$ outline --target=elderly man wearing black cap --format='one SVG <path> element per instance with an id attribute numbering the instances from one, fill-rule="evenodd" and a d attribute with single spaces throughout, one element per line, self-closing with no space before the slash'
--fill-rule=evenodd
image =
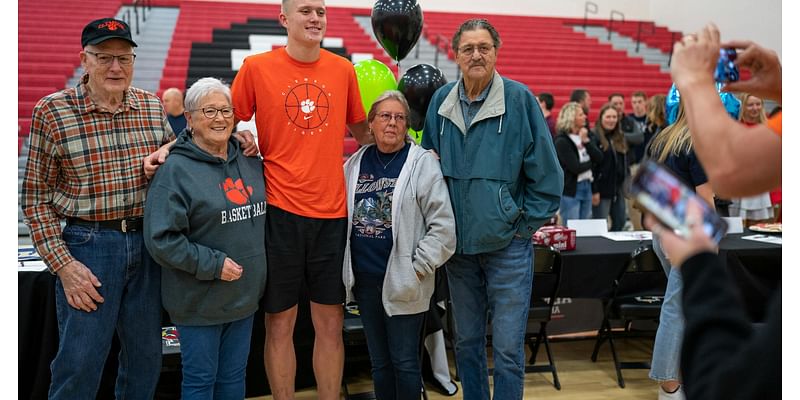
<path id="1" fill-rule="evenodd" d="M 170 139 L 164 128 L 165 115 L 159 99 L 153 94 L 130 86 L 136 57 L 129 27 L 124 21 L 107 18 L 90 22 L 82 32 L 80 60 L 86 72 L 77 86 L 43 97 L 34 108 L 30 136 L 31 143 L 21 196 L 22 208 L 36 248 L 52 273 L 56 275 L 56 303 L 60 341 L 57 354 L 51 365 L 52 379 L 49 399 L 95 399 L 103 367 L 116 330 L 121 344 L 115 397 L 129 399 L 152 399 L 159 376 L 161 361 L 160 325 L 160 268 L 147 254 L 142 237 L 142 221 L 147 183 L 141 161 Z M 67 220 L 63 230 L 60 220 Z"/>

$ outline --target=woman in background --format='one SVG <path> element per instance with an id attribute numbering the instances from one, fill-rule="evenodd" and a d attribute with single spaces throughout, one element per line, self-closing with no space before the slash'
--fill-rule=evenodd
<path id="1" fill-rule="evenodd" d="M 733 204 L 731 206 L 732 213 L 731 216 L 738 216 L 742 218 L 745 227 L 760 223 L 772 222 L 774 216 L 773 213 L 771 197 L 769 192 L 752 196 L 732 199 Z M 753 126 L 761 124 L 766 124 L 767 119 L 763 106 L 763 100 L 758 97 L 745 93 L 741 93 L 738 97 L 742 105 L 739 118 L 740 122 L 748 126 Z"/>
<path id="2" fill-rule="evenodd" d="M 588 130 L 585 126 L 587 117 L 579 104 L 575 102 L 570 102 L 561 107 L 556 124 L 557 135 L 554 140 L 554 144 L 559 161 L 564 173 L 564 187 L 559 210 L 563 225 L 567 227 L 569 219 L 591 219 L 593 198 L 592 183 L 593 179 L 592 165 L 601 161 L 603 156 L 601 151 L 591 139 Z"/>
<path id="3" fill-rule="evenodd" d="M 603 154 L 601 162 L 595 164 L 592 170 L 594 179 L 593 190 L 595 196 L 599 196 L 599 200 L 592 210 L 593 218 L 604 219 L 611 217 L 611 224 L 610 231 L 622 231 L 627 218 L 624 192 L 624 183 L 629 174 L 627 153 L 629 149 L 623 133 L 618 122 L 620 115 L 610 102 L 601 107 L 595 127 L 595 136 L 599 142 L 599 146 Z"/>
<path id="4" fill-rule="evenodd" d="M 680 355 L 685 325 L 682 308 L 682 297 L 683 281 L 679 270 L 673 267 L 661 249 L 659 237 L 653 234 L 653 247 L 668 278 L 667 286 L 661 310 L 660 319 L 655 341 L 649 377 L 660 382 L 659 400 L 685 398 L 680 379 Z M 662 164 L 678 176 L 688 187 L 692 189 L 713 208 L 713 192 L 703 169 L 692 148 L 692 141 L 683 105 L 680 101 L 675 122 L 664 129 L 652 139 L 647 151 L 648 157 Z"/>

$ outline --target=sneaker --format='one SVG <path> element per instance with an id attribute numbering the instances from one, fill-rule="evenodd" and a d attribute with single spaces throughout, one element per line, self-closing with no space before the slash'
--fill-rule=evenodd
<path id="1" fill-rule="evenodd" d="M 436 379 L 432 379 L 431 383 L 434 388 L 441 394 L 448 397 L 453 396 L 458 393 L 459 389 L 456 383 L 451 380 L 447 385 L 440 382 Z"/>
<path id="2" fill-rule="evenodd" d="M 671 393 L 666 392 L 661 386 L 659 386 L 658 395 L 658 400 L 685 400 L 686 398 L 683 389 L 682 384 L 675 392 Z"/>

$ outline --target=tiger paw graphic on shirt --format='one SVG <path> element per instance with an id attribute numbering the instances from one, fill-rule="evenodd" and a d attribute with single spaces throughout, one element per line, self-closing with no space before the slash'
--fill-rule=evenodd
<path id="1" fill-rule="evenodd" d="M 233 203 L 239 205 L 245 205 L 253 191 L 252 185 L 245 187 L 241 179 L 234 181 L 229 176 L 221 185 L 222 189 L 225 193 L 227 199 Z"/>

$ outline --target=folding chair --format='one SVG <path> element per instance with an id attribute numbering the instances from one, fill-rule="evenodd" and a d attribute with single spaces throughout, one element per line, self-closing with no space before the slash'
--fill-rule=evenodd
<path id="1" fill-rule="evenodd" d="M 658 322 L 667 280 L 659 260 L 652 248 L 648 246 L 643 246 L 632 252 L 630 258 L 620 270 L 612 284 L 612 294 L 610 298 L 605 300 L 603 320 L 599 329 L 591 360 L 596 362 L 600 346 L 604 341 L 608 340 L 614 362 L 618 384 L 621 388 L 625 387 L 621 369 L 650 369 L 650 362 L 621 362 L 615 348 L 614 339 L 624 337 L 654 337 L 656 331 L 648 332 L 636 332 L 631 330 L 632 322 L 646 320 Z M 620 332 L 612 329 L 611 321 L 622 321 L 624 329 Z"/>
<path id="2" fill-rule="evenodd" d="M 529 360 L 530 365 L 525 367 L 525 372 L 551 372 L 553 377 L 553 384 L 557 391 L 561 389 L 556 367 L 550 348 L 546 327 L 551 318 L 560 283 L 561 269 L 561 253 L 553 247 L 541 246 L 536 245 L 534 249 L 534 277 L 528 321 L 528 327 L 526 335 L 526 342 L 531 350 L 532 354 Z M 548 360 L 548 365 L 535 365 L 537 355 L 540 343 L 544 344 Z M 539 323 L 539 329 L 537 334 L 535 323 Z"/>

